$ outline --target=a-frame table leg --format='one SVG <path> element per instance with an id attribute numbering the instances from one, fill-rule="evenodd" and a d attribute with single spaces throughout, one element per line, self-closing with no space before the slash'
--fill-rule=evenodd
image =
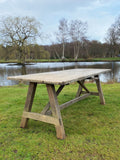
<path id="1" fill-rule="evenodd" d="M 81 80 L 83 81 L 77 81 L 79 85 L 78 90 L 76 96 L 77 97 L 79 97 L 82 93 L 82 88 L 84 88 L 89 94 L 89 92 L 85 86 L 84 85 L 85 80 Z"/>
<path id="2" fill-rule="evenodd" d="M 76 97 L 79 97 L 80 96 L 82 92 L 82 88 L 80 84 L 79 83 L 78 91 L 77 89 Z"/>
<path id="3" fill-rule="evenodd" d="M 41 114 L 46 114 L 50 107 L 50 103 L 48 101 L 48 103 L 42 111 Z M 64 87 L 64 85 L 61 85 L 58 89 L 56 93 L 57 97 L 58 96 Z"/>
<path id="4" fill-rule="evenodd" d="M 100 103 L 104 105 L 105 104 L 105 100 L 103 94 L 100 81 L 99 78 L 98 74 L 96 77 L 95 75 L 95 79 L 98 91 L 100 99 Z"/>
<path id="5" fill-rule="evenodd" d="M 30 82 L 27 95 L 26 101 L 24 109 L 24 111 L 29 112 L 31 112 L 32 106 L 33 101 L 36 89 L 37 83 L 34 83 Z M 28 118 L 26 118 L 22 117 L 21 123 L 20 126 L 21 128 L 25 128 L 27 126 Z"/>
<path id="6" fill-rule="evenodd" d="M 60 109 L 58 104 L 57 95 L 55 90 L 55 86 L 50 84 L 48 84 L 46 85 L 48 92 L 49 100 L 52 112 L 52 116 L 56 118 L 57 119 L 58 119 L 59 124 L 57 125 L 55 125 L 56 130 L 56 134 L 57 138 L 62 139 L 66 138 L 65 137 L 65 133 L 62 119 Z"/>

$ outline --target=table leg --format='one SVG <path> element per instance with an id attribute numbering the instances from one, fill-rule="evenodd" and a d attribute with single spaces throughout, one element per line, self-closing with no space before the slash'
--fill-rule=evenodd
<path id="1" fill-rule="evenodd" d="M 85 80 L 83 81 L 78 81 L 79 85 L 88 93 L 90 92 L 86 87 L 84 84 Z"/>
<path id="2" fill-rule="evenodd" d="M 48 91 L 49 100 L 52 112 L 53 117 L 54 117 L 59 120 L 57 121 L 59 122 L 58 125 L 55 125 L 56 130 L 56 134 L 57 138 L 62 139 L 66 138 L 65 137 L 65 133 L 62 119 L 60 110 L 57 99 L 57 96 L 54 85 L 47 84 L 46 86 Z"/>
<path id="3" fill-rule="evenodd" d="M 46 114 L 50 107 L 50 103 L 48 101 L 48 103 L 42 111 L 41 114 Z M 64 87 L 64 85 L 61 85 L 58 89 L 56 93 L 57 97 L 58 96 Z"/>
<path id="4" fill-rule="evenodd" d="M 76 97 L 79 97 L 80 96 L 82 92 L 82 88 L 80 84 L 79 85 L 77 92 Z"/>
<path id="5" fill-rule="evenodd" d="M 100 103 L 104 105 L 105 104 L 105 100 L 103 94 L 100 81 L 99 78 L 98 74 L 96 77 L 95 75 L 95 79 L 98 91 L 100 99 Z"/>
<path id="6" fill-rule="evenodd" d="M 89 91 L 85 86 L 84 84 L 85 80 L 81 80 L 83 81 L 77 81 L 79 85 L 78 91 L 77 92 L 76 97 L 78 97 L 83 93 L 82 89 L 84 89 L 88 94 L 89 92 Z"/>
<path id="7" fill-rule="evenodd" d="M 37 83 L 30 82 L 27 95 L 26 102 L 25 104 L 24 111 L 29 112 L 31 112 L 32 106 L 33 101 L 36 89 L 37 85 Z M 21 123 L 20 126 L 21 128 L 25 128 L 27 126 L 28 118 L 26 118 L 22 117 Z"/>

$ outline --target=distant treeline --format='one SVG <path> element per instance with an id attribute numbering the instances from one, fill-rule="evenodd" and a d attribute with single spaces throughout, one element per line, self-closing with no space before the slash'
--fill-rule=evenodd
<path id="1" fill-rule="evenodd" d="M 78 58 L 86 58 L 84 59 L 91 58 L 98 58 L 113 57 L 117 57 L 119 55 L 120 51 L 120 46 L 118 45 L 115 46 L 115 47 L 106 43 L 102 43 L 98 41 L 94 40 L 95 41 L 85 41 L 85 42 L 80 44 L 79 52 L 78 54 Z M 53 59 L 61 59 L 62 57 L 62 44 L 53 44 L 55 45 L 44 46 L 44 49 L 48 51 L 50 55 L 50 58 Z M 70 58 L 75 59 L 74 52 L 74 44 L 72 43 L 66 43 L 65 46 L 65 53 L 64 57 L 69 59 Z"/>
<path id="2" fill-rule="evenodd" d="M 120 52 L 120 46 L 118 45 L 115 46 L 115 48 L 112 46 L 106 43 L 102 43 L 98 41 L 94 40 L 95 41 L 85 41 L 83 44 L 82 42 L 79 51 L 78 58 L 86 58 L 84 59 L 91 58 L 98 58 L 113 57 L 118 56 Z M 24 52 L 26 52 L 26 56 L 25 59 L 31 59 L 29 60 L 36 59 L 62 59 L 62 44 L 43 45 L 39 45 L 35 44 L 37 45 L 27 45 Z M 20 54 L 18 50 L 13 47 L 0 45 L 0 59 L 3 60 L 9 60 L 18 59 L 19 60 L 21 55 Z M 66 43 L 65 46 L 65 58 L 70 59 L 74 59 L 74 44 L 72 43 Z"/>
<path id="3" fill-rule="evenodd" d="M 46 49 L 45 51 L 44 46 L 39 45 L 35 44 L 37 45 L 27 45 L 24 50 L 25 56 L 26 56 L 25 59 L 32 59 L 30 60 L 35 59 L 48 59 L 50 58 L 50 54 Z M 3 60 L 12 60 L 16 59 L 19 60 L 21 59 L 20 55 L 21 56 L 20 52 L 14 47 L 10 46 L 3 47 L 5 46 L 1 45 L 0 45 L 0 59 Z"/>

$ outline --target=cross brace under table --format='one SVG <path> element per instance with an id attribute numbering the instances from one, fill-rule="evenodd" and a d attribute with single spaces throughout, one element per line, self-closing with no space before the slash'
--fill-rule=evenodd
<path id="1" fill-rule="evenodd" d="M 58 102 L 57 97 L 64 87 L 66 85 L 60 85 L 60 86 L 56 92 L 55 89 L 55 85 L 53 84 L 46 84 L 47 89 L 49 98 L 49 102 L 48 103 L 42 111 L 41 114 L 31 112 L 32 106 L 33 101 L 37 85 L 37 83 L 35 82 L 30 82 L 29 85 L 26 101 L 23 113 L 20 127 L 25 128 L 27 125 L 29 119 L 32 119 L 48 123 L 56 125 L 55 126 L 56 130 L 56 134 L 57 138 L 62 139 L 66 138 L 65 137 L 65 132 L 63 123 L 60 110 L 65 108 L 81 100 L 86 98 L 91 95 L 95 95 L 100 97 L 100 103 L 104 105 L 105 103 L 105 102 L 101 86 L 99 78 L 99 76 L 97 75 L 92 78 L 95 80 L 97 86 L 98 92 L 91 92 L 87 89 L 85 85 L 84 86 L 85 79 L 83 80 L 77 81 L 79 85 L 76 95 L 75 99 L 69 101 L 61 105 L 58 104 Z M 83 88 L 84 90 L 84 91 L 82 90 Z M 84 95 L 81 95 L 82 94 Z"/>

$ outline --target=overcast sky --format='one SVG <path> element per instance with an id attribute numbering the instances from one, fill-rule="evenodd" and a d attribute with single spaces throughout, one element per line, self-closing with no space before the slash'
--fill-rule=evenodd
<path id="1" fill-rule="evenodd" d="M 59 20 L 63 18 L 63 17 L 69 20 L 79 19 L 85 22 L 85 20 L 88 24 L 88 33 L 87 35 L 89 39 L 95 39 L 104 42 L 105 34 L 107 30 L 115 20 L 120 14 L 120 0 L 0 0 L 0 16 L 7 16 L 11 15 L 16 16 L 30 16 L 34 17 L 43 24 L 42 28 L 45 33 L 53 33 L 57 30 L 59 22 Z M 45 43 L 48 41 L 44 42 Z"/>

